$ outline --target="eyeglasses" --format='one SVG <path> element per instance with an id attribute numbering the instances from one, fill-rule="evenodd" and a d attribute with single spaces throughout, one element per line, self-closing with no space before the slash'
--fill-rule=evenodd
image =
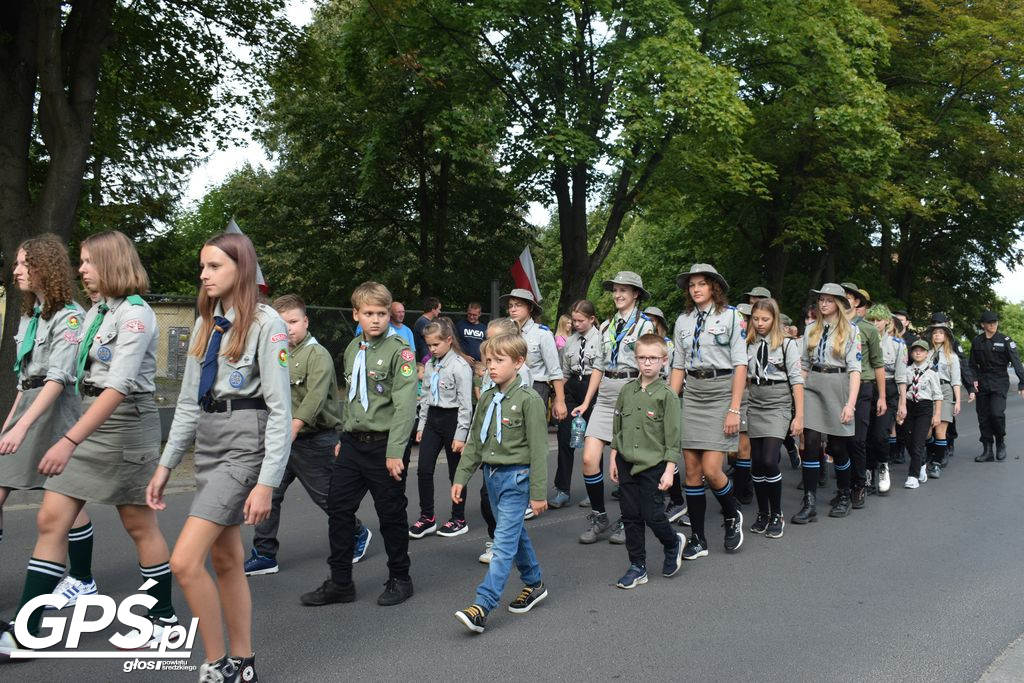
<path id="1" fill-rule="evenodd" d="M 663 357 L 645 356 L 637 356 L 636 361 L 641 364 L 653 364 L 663 360 Z"/>

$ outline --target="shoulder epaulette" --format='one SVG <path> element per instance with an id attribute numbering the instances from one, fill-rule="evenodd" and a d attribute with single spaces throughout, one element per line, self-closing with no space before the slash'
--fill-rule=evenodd
<path id="1" fill-rule="evenodd" d="M 904 340 L 900 337 L 896 337 L 894 336 L 890 338 L 893 339 L 895 343 L 900 344 L 905 344 Z"/>
<path id="2" fill-rule="evenodd" d="M 541 329 L 546 331 L 550 331 L 550 328 L 547 326 L 543 324 L 539 324 L 539 322 L 537 326 Z"/>
<path id="3" fill-rule="evenodd" d="M 140 296 L 136 294 L 127 296 L 125 300 L 134 306 L 143 306 L 145 303 L 144 299 Z"/>
<path id="4" fill-rule="evenodd" d="M 64 308 L 67 310 L 70 310 L 74 311 L 78 310 L 78 309 L 77 305 L 73 303 L 68 303 L 70 304 L 66 304 Z"/>

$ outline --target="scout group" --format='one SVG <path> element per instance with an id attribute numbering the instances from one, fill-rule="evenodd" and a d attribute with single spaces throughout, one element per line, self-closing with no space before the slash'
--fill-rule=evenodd
<path id="1" fill-rule="evenodd" d="M 332 358 L 309 332 L 304 303 L 294 294 L 259 304 L 254 246 L 243 234 L 218 234 L 201 248 L 197 319 L 169 438 L 161 454 L 159 418 L 154 398 L 158 333 L 154 313 L 143 299 L 149 279 L 129 238 L 110 231 L 83 240 L 78 271 L 93 304 L 86 313 L 75 301 L 69 254 L 60 239 L 47 235 L 25 241 L 18 250 L 13 274 L 24 300 L 14 368 L 19 392 L 0 433 L 0 506 L 13 489 L 43 488 L 36 545 L 28 562 L 20 605 L 52 592 L 69 600 L 98 591 L 91 574 L 92 528 L 84 503 L 113 504 L 137 549 L 140 574 L 147 579 L 152 627 L 128 634 L 141 649 L 178 621 L 170 596 L 173 574 L 198 622 L 205 653 L 199 681 L 256 681 L 247 575 L 277 572 L 277 530 L 284 489 L 297 478 L 329 518 L 330 577 L 299 600 L 309 607 L 356 600 L 351 568 L 365 553 L 371 533 L 355 514 L 367 491 L 374 499 L 389 572 L 379 605 L 397 605 L 411 597 L 409 539 L 466 534 L 466 488 L 477 469 L 482 469 L 481 506 L 490 537 L 479 560 L 490 565 L 470 605 L 453 615 L 467 630 L 483 633 L 515 564 L 524 585 L 507 609 L 526 614 L 549 595 L 524 520 L 568 504 L 575 449 L 582 442 L 582 473 L 590 511 L 579 541 L 624 543 L 629 564 L 616 585 L 627 590 L 647 582 L 646 527 L 663 546 L 662 577 L 675 576 L 684 561 L 708 556 L 707 488 L 723 511 L 725 552 L 741 550 L 745 532 L 783 537 L 781 453 L 802 473 L 803 501 L 791 524 L 816 523 L 820 510 L 839 519 L 864 506 L 868 493 L 889 494 L 896 464 L 906 463 L 906 490 L 940 477 L 952 451 L 955 419 L 964 401 L 977 397 L 983 447 L 978 462 L 1003 460 L 1008 364 L 1013 364 L 1024 397 L 1024 373 L 1013 341 L 999 333 L 996 315 L 987 312 L 966 364 L 947 319 L 937 315 L 921 338 L 911 337 L 905 313 L 891 311 L 851 283 L 826 283 L 814 291 L 801 338 L 765 288 L 754 288 L 736 308 L 728 304 L 728 284 L 712 265 L 697 264 L 677 277 L 687 302 L 672 331 L 635 272 L 621 272 L 603 283 L 617 312 L 600 325 L 591 301 L 577 301 L 568 313 L 573 328 L 558 337 L 540 323 L 540 307 L 529 290 L 515 289 L 501 300 L 509 316 L 490 322 L 478 364 L 461 350 L 450 319 L 438 318 L 422 330 L 428 354 L 421 358 L 389 324 L 390 291 L 378 282 L 362 283 L 350 298 L 361 332 L 345 351 L 341 412 Z M 196 493 L 172 552 L 157 523 L 170 472 L 194 446 Z M 0 656 L 10 656 L 39 632 L 43 608 L 23 614 L 0 630 Z M 438 526 L 432 474 L 441 449 L 448 460 L 450 519 Z M 405 482 L 412 442 L 419 442 L 420 517 L 409 526 Z M 558 466 L 548 502 L 548 408 L 558 426 Z M 612 523 L 606 508 L 605 477 L 617 485 L 621 519 Z M 838 491 L 825 507 L 817 500 L 832 464 Z M 247 558 L 239 529 L 242 523 L 256 526 L 254 547 Z M 741 507 L 756 498 L 756 515 L 746 526 Z M 688 538 L 672 524 L 691 527 Z"/>

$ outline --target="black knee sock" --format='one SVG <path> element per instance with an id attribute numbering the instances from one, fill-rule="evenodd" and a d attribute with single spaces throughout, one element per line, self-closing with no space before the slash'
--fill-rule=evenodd
<path id="1" fill-rule="evenodd" d="M 745 492 L 750 489 L 751 479 L 751 460 L 745 460 L 737 459 L 734 467 L 733 478 L 734 485 L 737 492 Z"/>
<path id="2" fill-rule="evenodd" d="M 767 514 L 769 511 L 769 496 L 766 482 L 763 477 L 756 476 L 752 476 L 754 490 L 758 507 L 758 512 Z"/>
<path id="3" fill-rule="evenodd" d="M 593 475 L 584 475 L 584 481 L 591 505 L 593 512 L 605 512 L 604 487 L 604 478 L 603 471 Z"/>
<path id="4" fill-rule="evenodd" d="M 837 487 L 841 490 L 849 490 L 851 483 L 851 461 L 847 458 L 843 463 L 838 459 L 834 459 L 834 464 L 836 473 Z"/>
<path id="5" fill-rule="evenodd" d="M 764 486 L 767 490 L 768 504 L 770 515 L 781 514 L 782 475 L 780 473 L 770 480 L 765 482 Z"/>
<path id="6" fill-rule="evenodd" d="M 804 459 L 802 463 L 802 479 L 805 492 L 809 493 L 816 494 L 818 485 L 820 470 L 820 464 L 818 460 L 808 460 Z"/>
<path id="7" fill-rule="evenodd" d="M 68 534 L 69 543 L 68 547 L 69 569 L 68 574 L 72 577 L 81 581 L 87 582 L 92 580 L 91 565 L 93 546 L 93 525 L 89 521 L 87 524 L 70 530 Z"/>
<path id="8" fill-rule="evenodd" d="M 52 593 L 63 577 L 66 569 L 65 565 L 32 557 L 28 564 L 25 582 L 19 608 L 23 606 L 31 599 L 41 595 Z M 40 607 L 31 612 L 27 618 L 26 629 L 31 635 L 38 635 L 44 607 Z"/>
<path id="9" fill-rule="evenodd" d="M 150 615 L 158 617 L 170 617 L 175 614 L 171 599 L 171 587 L 172 577 L 168 561 L 157 565 L 146 567 L 139 565 L 140 572 L 145 580 L 154 580 L 157 584 L 147 589 L 148 594 L 157 599 L 157 603 L 149 611 Z"/>
<path id="10" fill-rule="evenodd" d="M 705 540 L 705 525 L 706 503 L 705 487 L 701 486 L 691 487 L 687 486 L 684 490 L 690 516 L 692 535 L 701 540 Z"/>
<path id="11" fill-rule="evenodd" d="M 737 501 L 733 493 L 733 487 L 731 482 L 728 482 L 723 488 L 718 490 L 712 489 L 712 491 L 719 503 L 725 518 L 734 518 L 737 516 L 738 506 Z"/>

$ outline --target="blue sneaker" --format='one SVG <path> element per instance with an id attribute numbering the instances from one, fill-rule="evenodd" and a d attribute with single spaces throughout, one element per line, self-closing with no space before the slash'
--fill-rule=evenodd
<path id="1" fill-rule="evenodd" d="M 549 507 L 557 509 L 568 506 L 571 497 L 567 491 L 557 490 L 557 492 L 553 499 L 549 500 Z"/>
<path id="2" fill-rule="evenodd" d="M 668 577 L 674 576 L 681 568 L 683 551 L 686 541 L 685 536 L 681 533 L 677 533 L 677 543 L 673 549 L 666 549 L 663 567 L 663 576 Z"/>
<path id="3" fill-rule="evenodd" d="M 250 558 L 244 562 L 244 571 L 247 576 L 279 573 L 279 566 L 275 558 L 271 558 L 261 555 L 254 549 L 252 548 Z"/>
<path id="4" fill-rule="evenodd" d="M 358 563 L 365 555 L 372 537 L 372 531 L 363 523 L 356 534 L 355 543 L 352 560 L 353 563 Z"/>
<path id="5" fill-rule="evenodd" d="M 631 589 L 648 582 L 648 577 L 645 568 L 634 565 L 630 565 L 629 569 L 616 583 L 617 587 L 624 589 Z"/>

